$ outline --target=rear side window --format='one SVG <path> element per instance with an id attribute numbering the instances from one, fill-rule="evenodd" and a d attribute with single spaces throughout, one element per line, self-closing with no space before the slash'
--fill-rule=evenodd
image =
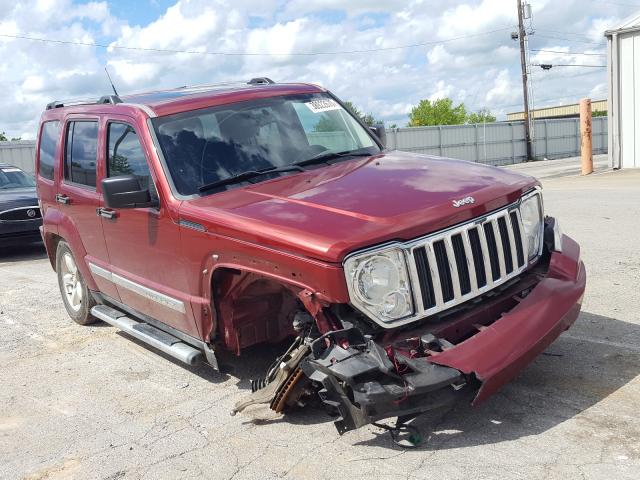
<path id="1" fill-rule="evenodd" d="M 96 184 L 97 153 L 98 125 L 97 121 L 73 121 L 68 124 L 66 139 L 65 166 L 64 179 L 73 183 L 89 186 L 95 188 Z"/>
<path id="2" fill-rule="evenodd" d="M 59 137 L 59 121 L 50 121 L 44 123 L 42 127 L 39 149 L 39 173 L 41 177 L 52 180 L 54 176 L 54 167 L 56 150 Z"/>

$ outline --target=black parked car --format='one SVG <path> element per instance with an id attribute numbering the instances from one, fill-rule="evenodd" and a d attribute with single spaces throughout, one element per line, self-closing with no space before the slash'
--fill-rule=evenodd
<path id="1" fill-rule="evenodd" d="M 34 179 L 19 168 L 6 164 L 0 163 L 0 247 L 23 245 L 42 241 L 39 228 L 42 224 L 42 219 L 37 197 Z"/>

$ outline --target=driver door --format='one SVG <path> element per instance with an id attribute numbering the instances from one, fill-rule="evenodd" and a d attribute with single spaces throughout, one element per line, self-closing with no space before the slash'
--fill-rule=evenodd
<path id="1" fill-rule="evenodd" d="M 194 336 L 198 336 L 192 317 L 186 289 L 183 261 L 179 253 L 180 237 L 179 227 L 173 220 L 158 194 L 148 159 L 151 150 L 137 133 L 131 118 L 112 118 L 104 124 L 106 151 L 106 177 L 135 174 L 143 188 L 148 186 L 156 206 L 141 208 L 106 210 L 102 222 L 114 281 L 123 304 L 170 326 Z"/>

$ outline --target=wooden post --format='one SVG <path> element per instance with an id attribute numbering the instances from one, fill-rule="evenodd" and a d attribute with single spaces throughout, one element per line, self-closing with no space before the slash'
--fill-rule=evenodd
<path id="1" fill-rule="evenodd" d="M 587 175 L 593 172 L 592 138 L 592 118 L 591 99 L 585 98 L 580 100 L 580 114 L 581 148 L 581 171 L 582 175 Z"/>

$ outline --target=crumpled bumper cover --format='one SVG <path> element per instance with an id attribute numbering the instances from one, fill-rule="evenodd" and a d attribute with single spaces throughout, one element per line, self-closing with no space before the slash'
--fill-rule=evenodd
<path id="1" fill-rule="evenodd" d="M 469 338 L 455 345 L 444 345 L 443 349 L 435 354 L 416 358 L 394 354 L 391 346 L 381 346 L 355 328 L 328 333 L 314 342 L 311 353 L 301 365 L 306 375 L 323 386 L 319 393 L 323 401 L 335 410 L 339 417 L 335 423 L 340 434 L 383 418 L 409 416 L 430 410 L 452 402 L 463 395 L 465 384 L 472 379 L 481 381 L 481 385 L 473 404 L 484 400 L 513 378 L 577 319 L 586 283 L 586 274 L 577 243 L 563 235 L 562 253 L 552 251 L 547 273 L 517 305 L 488 326 Z M 426 344 L 434 339 L 427 332 L 424 337 Z"/>
<path id="2" fill-rule="evenodd" d="M 475 404 L 485 399 L 514 377 L 553 342 L 561 333 L 569 328 L 578 317 L 586 284 L 586 273 L 584 265 L 580 259 L 580 249 L 577 243 L 567 236 L 563 236 L 562 253 L 552 252 L 548 273 L 518 305 L 484 330 L 453 348 L 432 357 L 431 361 L 440 365 L 454 368 L 468 374 L 472 373 L 483 383 L 473 403 Z"/>

